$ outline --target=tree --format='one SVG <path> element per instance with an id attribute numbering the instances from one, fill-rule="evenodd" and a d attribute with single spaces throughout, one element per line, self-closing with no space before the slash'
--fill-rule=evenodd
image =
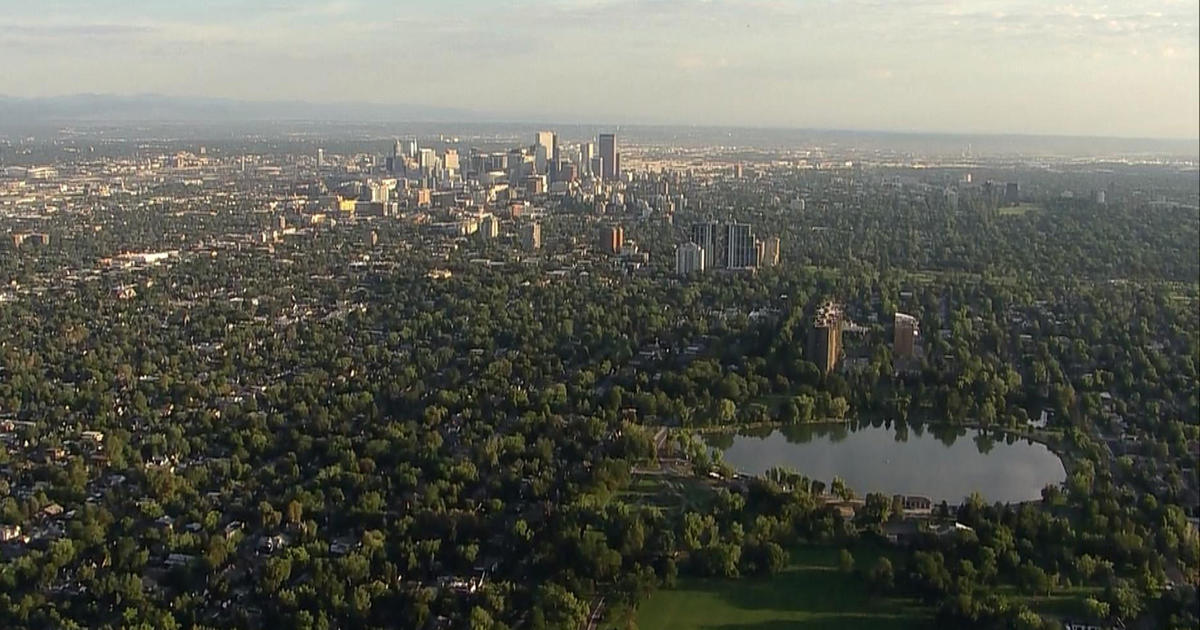
<path id="1" fill-rule="evenodd" d="M 839 552 L 839 563 L 838 561 L 839 570 L 843 573 L 850 573 L 854 570 L 855 561 L 853 556 L 849 550 L 845 549 L 841 549 Z"/>
<path id="2" fill-rule="evenodd" d="M 265 562 L 263 569 L 262 582 L 265 589 L 269 592 L 276 592 L 280 587 L 290 576 L 292 568 L 292 564 L 290 559 L 286 557 L 272 557 Z"/>
<path id="3" fill-rule="evenodd" d="M 782 546 L 772 541 L 767 541 L 763 547 L 763 552 L 765 572 L 769 575 L 775 575 L 781 572 L 787 565 L 788 559 L 788 555 Z"/>
<path id="4" fill-rule="evenodd" d="M 881 556 L 870 569 L 867 576 L 870 587 L 874 592 L 879 593 L 889 592 L 894 587 L 894 572 L 893 565 L 887 557 Z"/>
<path id="5" fill-rule="evenodd" d="M 1111 608 L 1109 603 L 1104 601 L 1099 600 L 1093 597 L 1089 597 L 1084 600 L 1084 606 L 1088 616 L 1091 620 L 1099 622 L 1106 620 L 1109 618 Z"/>
<path id="6" fill-rule="evenodd" d="M 294 499 L 288 503 L 286 510 L 286 517 L 289 524 L 293 525 L 297 525 L 301 522 L 303 515 L 303 506 L 298 500 Z"/>
<path id="7" fill-rule="evenodd" d="M 494 622 L 487 610 L 479 606 L 473 606 L 470 612 L 469 619 L 469 626 L 471 630 L 490 630 L 494 627 Z"/>
<path id="8" fill-rule="evenodd" d="M 720 398 L 716 404 L 716 419 L 721 424 L 728 424 L 732 422 L 736 416 L 736 406 L 734 402 L 728 398 Z"/>
<path id="9" fill-rule="evenodd" d="M 856 523 L 860 528 L 878 529 L 888 520 L 891 514 L 892 504 L 891 499 L 879 493 L 868 493 L 865 498 L 863 506 L 856 511 L 855 518 Z"/>
<path id="10" fill-rule="evenodd" d="M 1020 567 L 1018 574 L 1018 583 L 1023 591 L 1030 594 L 1040 594 L 1044 595 L 1049 594 L 1051 586 L 1051 580 L 1045 571 L 1031 562 L 1027 561 Z"/>

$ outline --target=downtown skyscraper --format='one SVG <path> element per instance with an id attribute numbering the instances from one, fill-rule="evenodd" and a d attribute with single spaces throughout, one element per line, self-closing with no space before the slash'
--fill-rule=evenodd
<path id="1" fill-rule="evenodd" d="M 617 148 L 616 136 L 613 134 L 600 134 L 598 137 L 598 144 L 599 156 L 601 160 L 601 178 L 606 181 L 615 180 L 620 174 L 619 154 Z"/>

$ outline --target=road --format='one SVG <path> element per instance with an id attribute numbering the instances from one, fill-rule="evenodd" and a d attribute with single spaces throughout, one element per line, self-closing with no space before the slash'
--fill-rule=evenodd
<path id="1" fill-rule="evenodd" d="M 605 605 L 605 598 L 601 596 L 594 603 L 591 610 L 585 630 L 595 630 L 598 624 L 602 618 Z"/>

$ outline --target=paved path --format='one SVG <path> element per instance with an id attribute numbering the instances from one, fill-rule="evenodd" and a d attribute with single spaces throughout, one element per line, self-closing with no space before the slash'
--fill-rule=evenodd
<path id="1" fill-rule="evenodd" d="M 605 605 L 605 597 L 599 597 L 594 603 L 586 626 L 586 630 L 594 630 L 602 617 Z"/>

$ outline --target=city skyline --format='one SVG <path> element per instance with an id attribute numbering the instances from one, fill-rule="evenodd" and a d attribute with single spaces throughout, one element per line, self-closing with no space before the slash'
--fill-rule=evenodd
<path id="1" fill-rule="evenodd" d="M 0 38 L 0 53 L 12 62 L 4 93 L 22 98 L 89 93 L 216 97 L 249 101 L 400 104 L 482 113 L 494 120 L 593 121 L 617 124 L 676 124 L 897 131 L 1189 138 L 1200 136 L 1198 8 L 1194 3 L 1160 0 L 1120 11 L 1096 1 L 1055 8 L 1029 2 L 773 2 L 592 0 L 585 2 L 480 3 L 472 1 L 375 7 L 358 1 L 306 2 L 287 7 L 228 0 L 204 8 L 144 2 L 58 2 L 0 7 L 0 18 L 14 27 Z"/>

